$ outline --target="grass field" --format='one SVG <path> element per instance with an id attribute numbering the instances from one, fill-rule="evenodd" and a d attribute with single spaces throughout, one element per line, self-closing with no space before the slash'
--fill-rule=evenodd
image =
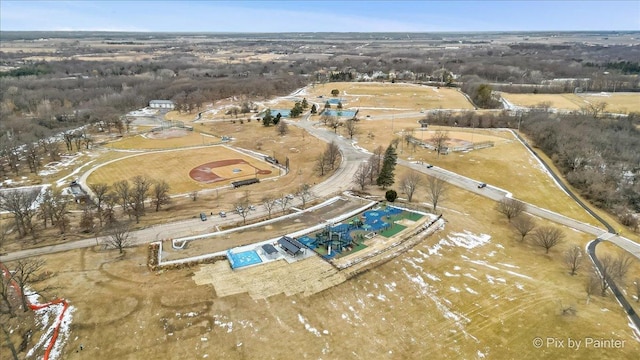
<path id="1" fill-rule="evenodd" d="M 640 93 L 616 93 L 594 94 L 584 93 L 579 95 L 579 97 L 584 100 L 593 103 L 597 103 L 603 101 L 607 103 L 607 107 L 604 110 L 608 112 L 621 113 L 640 112 Z"/>
<path id="2" fill-rule="evenodd" d="M 592 94 L 587 93 L 579 94 L 568 93 L 562 94 L 517 94 L 501 93 L 502 97 L 517 106 L 532 107 L 538 106 L 542 103 L 549 103 L 551 108 L 555 108 L 574 111 L 579 110 L 591 103 L 604 102 L 608 104 L 604 111 L 618 113 L 640 112 L 640 94 L 636 93 L 614 93 Z"/>
<path id="3" fill-rule="evenodd" d="M 473 107 L 460 92 L 455 89 L 447 88 L 439 88 L 409 84 L 378 83 L 335 82 L 306 87 L 308 101 L 323 103 L 332 98 L 331 91 L 337 88 L 340 92 L 337 98 L 344 99 L 344 105 L 345 109 L 360 108 L 363 115 L 373 108 L 394 108 L 399 111 L 408 110 L 412 111 L 443 108 L 452 109 L 473 109 Z M 322 100 L 317 96 L 323 96 Z"/>
<path id="4" fill-rule="evenodd" d="M 625 315 L 612 297 L 593 296 L 588 302 L 583 288 L 587 272 L 581 269 L 577 276 L 569 276 L 562 262 L 563 251 L 574 244 L 583 246 L 591 237 L 565 229 L 566 241 L 546 255 L 542 249 L 515 241 L 516 236 L 503 217 L 492 211 L 493 202 L 454 188 L 445 205 L 446 228 L 400 256 L 357 277 L 347 280 L 330 265 L 314 257 L 291 265 L 281 261 L 233 272 L 225 262 L 155 274 L 146 270 L 146 248 L 128 249 L 124 258 L 117 257 L 117 252 L 94 249 L 76 250 L 46 257 L 48 267 L 56 269 L 53 276 L 38 286 L 56 285 L 56 295 L 65 297 L 76 307 L 70 338 L 64 352 L 66 359 L 206 358 L 235 359 L 258 358 L 324 358 L 331 359 L 380 358 L 401 359 L 427 355 L 431 358 L 490 358 L 548 359 L 567 358 L 634 359 L 640 348 L 640 343 L 633 339 Z M 537 336 L 582 339 L 586 337 L 619 339 L 626 341 L 623 349 L 536 349 L 531 342 Z M 475 236 L 488 235 L 490 240 L 473 247 L 452 246 L 451 241 L 466 232 Z M 562 315 L 562 307 L 575 307 L 576 315 Z M 282 334 L 290 341 L 282 342 Z M 77 352 L 81 343 L 85 350 Z"/>
<path id="5" fill-rule="evenodd" d="M 187 131 L 184 136 L 163 139 L 161 138 L 153 138 L 143 135 L 135 135 L 130 137 L 126 137 L 108 144 L 106 147 L 116 149 L 166 149 L 190 146 L 207 145 L 220 142 L 220 138 L 214 137 L 196 132 L 192 131 Z"/>
<path id="6" fill-rule="evenodd" d="M 594 225 L 600 225 L 596 221 L 574 202 L 561 190 L 523 146 L 508 132 L 496 129 L 459 130 L 455 128 L 430 126 L 423 139 L 428 139 L 432 131 L 439 129 L 449 131 L 449 137 L 462 139 L 475 142 L 490 140 L 496 142 L 494 147 L 475 151 L 452 153 L 438 156 L 436 152 L 418 147 L 408 146 L 405 142 L 400 146 L 399 157 L 404 159 L 429 163 L 511 192 L 515 197 L 539 206 Z M 371 151 L 378 146 L 387 147 L 394 137 L 399 137 L 401 129 L 416 128 L 417 123 L 409 119 L 394 120 L 394 136 L 392 135 L 390 121 L 360 121 L 359 145 Z M 413 135 L 420 140 L 424 136 L 417 130 Z M 401 175 L 397 175 L 395 180 L 399 182 Z M 367 134 L 375 134 L 373 138 L 367 136 Z"/>

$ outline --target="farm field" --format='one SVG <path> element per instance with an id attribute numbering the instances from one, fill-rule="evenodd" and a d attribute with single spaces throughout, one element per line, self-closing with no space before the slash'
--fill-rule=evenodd
<path id="1" fill-rule="evenodd" d="M 585 358 L 597 351 L 597 357 L 604 359 L 632 359 L 640 346 L 632 337 L 626 318 L 613 298 L 594 296 L 588 301 L 583 289 L 586 271 L 570 277 L 562 262 L 562 251 L 575 244 L 584 245 L 591 237 L 565 229 L 567 240 L 547 256 L 542 249 L 517 242 L 505 219 L 492 209 L 494 202 L 454 189 L 445 205 L 446 227 L 394 259 L 354 278 L 346 279 L 315 256 L 290 266 L 282 261 L 234 271 L 224 262 L 156 273 L 146 270 L 146 248 L 128 249 L 123 259 L 114 252 L 95 248 L 68 252 L 46 257 L 49 266 L 56 269 L 54 275 L 38 285 L 57 284 L 57 294 L 63 294 L 75 307 L 71 336 L 65 351 L 67 359 L 93 359 L 171 357 L 217 358 L 224 359 L 259 358 L 288 359 L 293 354 L 315 358 L 413 358 L 417 355 L 435 358 L 472 358 L 479 357 L 537 359 Z M 531 341 L 537 337 L 610 338 L 626 341 L 624 349 L 582 350 L 536 349 Z M 561 315 L 564 306 L 574 306 L 576 315 Z M 284 332 L 290 341 L 275 347 Z M 85 350 L 77 352 L 81 343 Z"/>
<path id="2" fill-rule="evenodd" d="M 593 94 L 589 93 L 575 94 L 571 93 L 561 94 L 519 94 L 501 93 L 501 96 L 516 106 L 529 107 L 536 107 L 543 103 L 548 103 L 551 108 L 555 108 L 572 111 L 579 110 L 591 103 L 605 102 L 607 106 L 604 110 L 608 112 L 621 113 L 640 112 L 640 94 L 636 93 L 601 93 Z"/>

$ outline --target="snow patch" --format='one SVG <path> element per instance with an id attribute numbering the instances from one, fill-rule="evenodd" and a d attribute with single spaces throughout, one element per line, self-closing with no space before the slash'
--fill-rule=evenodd
<path id="1" fill-rule="evenodd" d="M 317 337 L 320 337 L 321 335 L 320 331 L 313 327 L 308 323 L 307 319 L 300 314 L 298 314 L 298 319 L 300 323 L 304 325 L 305 329 L 313 334 Z"/>

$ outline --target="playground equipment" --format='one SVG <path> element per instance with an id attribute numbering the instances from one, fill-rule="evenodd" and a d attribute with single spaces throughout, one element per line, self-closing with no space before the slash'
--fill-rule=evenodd
<path id="1" fill-rule="evenodd" d="M 353 240 L 348 232 L 353 229 L 353 225 L 341 224 L 333 227 L 333 224 L 329 224 L 319 233 L 315 235 L 315 240 L 311 244 L 316 247 L 324 247 L 327 251 L 327 256 L 330 256 L 334 253 L 340 253 L 353 245 Z"/>

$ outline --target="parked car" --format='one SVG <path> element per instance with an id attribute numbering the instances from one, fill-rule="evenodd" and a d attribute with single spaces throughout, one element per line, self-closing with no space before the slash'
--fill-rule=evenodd
<path id="1" fill-rule="evenodd" d="M 249 205 L 248 209 L 251 210 L 256 210 L 256 207 L 253 205 Z"/>
<path id="2" fill-rule="evenodd" d="M 430 164 L 426 164 L 427 169 L 428 168 L 431 168 L 435 165 Z"/>
<path id="3" fill-rule="evenodd" d="M 293 194 L 289 194 L 285 196 L 287 197 L 286 198 L 290 200 L 294 199 L 294 195 Z"/>
<path id="4" fill-rule="evenodd" d="M 226 212 L 222 211 L 220 211 L 219 214 L 220 217 L 225 218 L 226 216 Z"/>
<path id="5" fill-rule="evenodd" d="M 207 219 L 207 217 L 205 213 L 200 213 L 200 218 L 202 221 L 206 221 Z"/>
<path id="6" fill-rule="evenodd" d="M 485 183 L 480 183 L 478 186 L 478 188 L 484 188 L 488 185 Z"/>

